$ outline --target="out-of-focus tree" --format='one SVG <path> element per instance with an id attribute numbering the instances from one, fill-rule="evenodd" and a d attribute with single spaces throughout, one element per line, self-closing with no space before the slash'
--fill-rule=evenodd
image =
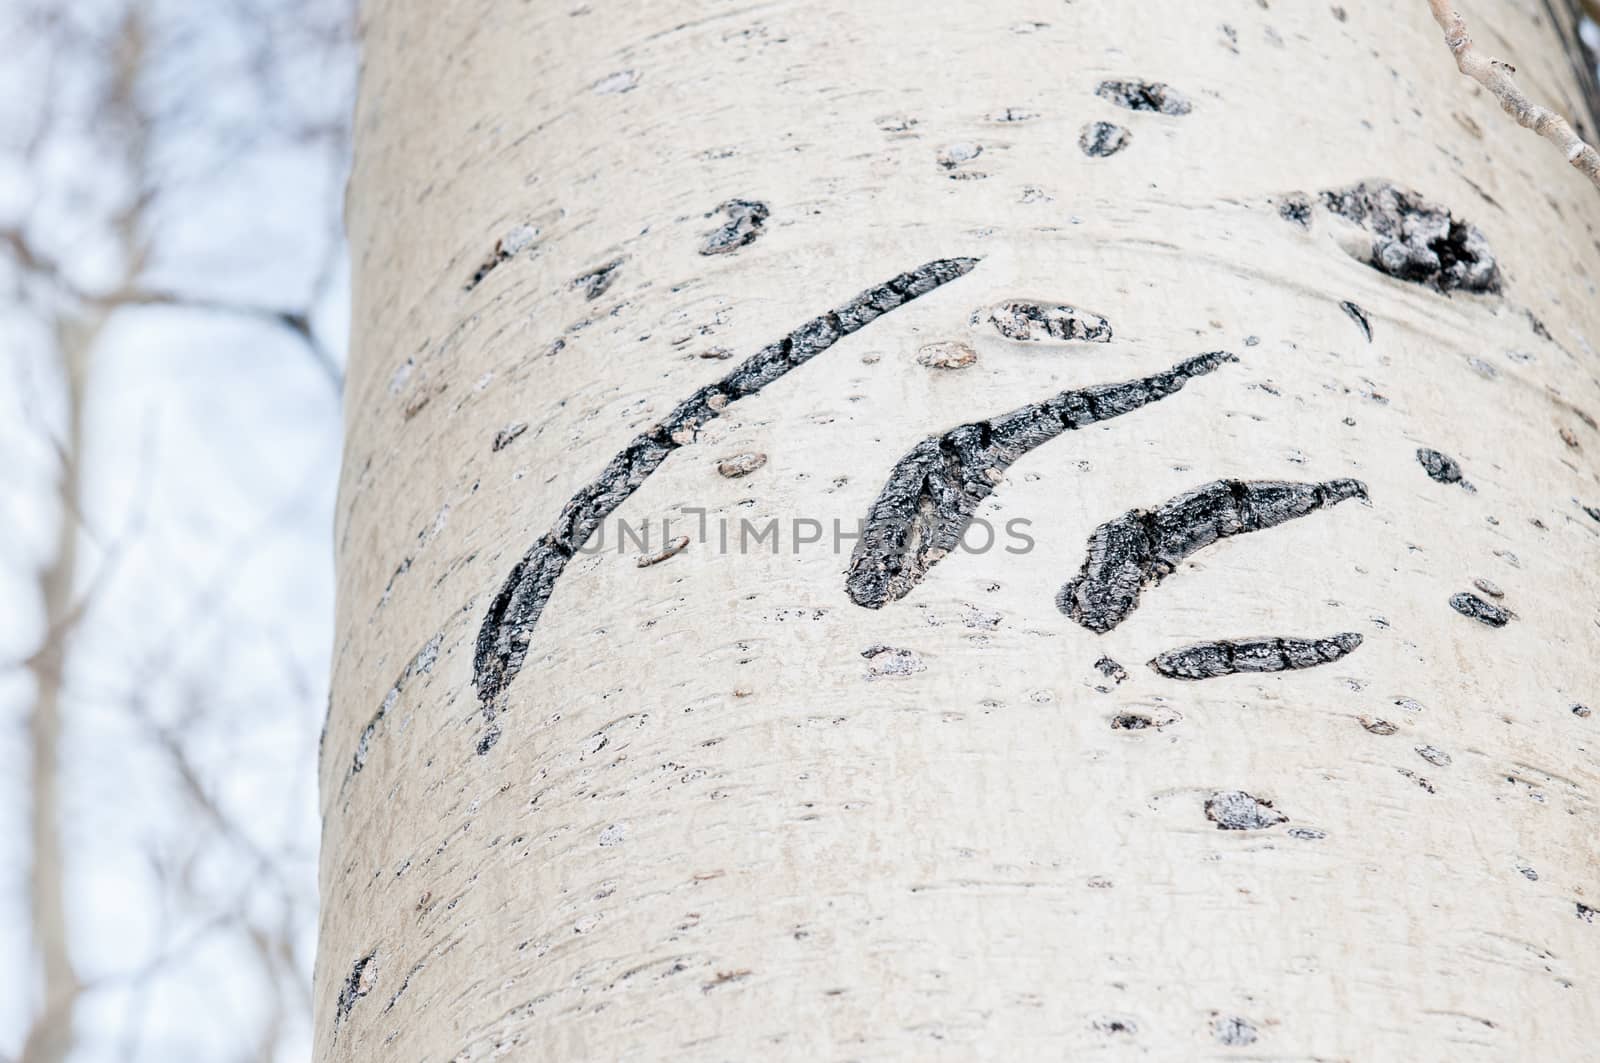
<path id="1" fill-rule="evenodd" d="M 0 12 L 9 58 L 0 73 L 0 417 L 0 459 L 8 471 L 0 499 L 0 587 L 9 606 L 0 619 L 0 707 L 10 725 L 1 755 L 9 786 L 0 901 L 0 980 L 23 989 L 0 1002 L 0 1059 L 292 1059 L 305 1055 L 316 838 L 312 768 L 326 685 L 329 517 L 338 433 L 346 297 L 339 217 L 354 66 L 353 4 L 348 0 L 245 0 L 198 6 L 169 0 L 18 0 Z"/>

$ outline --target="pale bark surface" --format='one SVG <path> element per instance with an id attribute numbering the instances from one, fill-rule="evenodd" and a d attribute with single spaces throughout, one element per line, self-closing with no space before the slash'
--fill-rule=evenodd
<path id="1" fill-rule="evenodd" d="M 325 828 L 317 989 L 319 1058 L 378 1059 L 1076 1058 L 1092 1051 L 1172 1059 L 1588 1059 L 1600 1024 L 1600 203 L 1592 187 L 1458 74 L 1423 5 L 827 2 L 468 4 L 372 0 L 350 204 L 355 290 L 333 698 L 321 769 Z M 650 549 L 579 556 L 560 571 L 526 648 L 485 708 L 473 688 L 480 630 L 518 562 L 611 460 L 742 361 L 858 293 L 936 260 L 977 259 L 972 270 L 839 339 L 758 392 L 682 428 L 612 517 L 657 526 Z M 855 524 L 921 440 L 982 420 L 977 516 L 1029 519 L 1035 548 L 937 558 L 881 608 L 857 605 L 847 544 L 791 550 L 787 521 Z M 1111 623 L 1079 578 L 1095 529 L 1218 480 L 1201 509 L 1246 499 L 1262 479 L 1324 485 L 1322 495 L 1210 546 L 1171 552 L 1175 570 Z M 1473 32 L 1521 81 L 1592 134 L 1582 93 L 1544 4 L 1475 5 Z M 1178 391 L 1011 451 L 997 415 L 1082 388 L 1152 377 L 1202 352 L 1230 353 Z M 1439 287 L 1422 277 L 1426 237 L 1363 241 L 1323 191 L 1394 182 L 1474 228 L 1451 230 Z M 1325 664 L 1186 681 L 1144 662 L 1212 640 L 1301 637 L 1325 642 Z M 719 551 L 714 538 L 640 568 L 662 545 L 658 522 L 785 521 L 782 552 Z M 1078 308 L 1065 342 L 1009 339 L 981 309 L 1021 297 Z M 1128 110 L 1105 80 L 1168 84 L 1188 111 Z"/>

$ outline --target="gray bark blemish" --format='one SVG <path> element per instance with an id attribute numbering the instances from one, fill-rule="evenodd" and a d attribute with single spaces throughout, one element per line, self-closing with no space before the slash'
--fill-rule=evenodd
<path id="1" fill-rule="evenodd" d="M 1200 680 L 1241 673 L 1268 673 L 1305 669 L 1336 661 L 1357 649 L 1364 641 L 1360 633 L 1344 632 L 1325 638 L 1269 637 L 1201 642 L 1159 654 L 1149 662 L 1151 668 L 1164 677 L 1183 680 Z"/>
<path id="2" fill-rule="evenodd" d="M 917 362 L 927 368 L 950 370 L 967 368 L 977 362 L 977 354 L 968 344 L 952 341 L 941 341 L 925 345 L 918 350 Z"/>
<path id="3" fill-rule="evenodd" d="M 528 427 L 527 422 L 513 422 L 498 431 L 491 445 L 491 452 L 497 452 L 503 450 L 526 431 Z"/>
<path id="4" fill-rule="evenodd" d="M 1125 713 L 1114 716 L 1111 720 L 1110 725 L 1113 730 L 1141 730 L 1155 726 L 1154 721 L 1148 716 L 1141 714 Z"/>
<path id="5" fill-rule="evenodd" d="M 464 287 L 465 291 L 471 291 L 476 287 L 496 268 L 522 251 L 533 245 L 539 234 L 539 228 L 530 224 L 523 224 L 515 227 L 499 239 L 490 255 L 476 270 Z"/>
<path id="6" fill-rule="evenodd" d="M 1242 790 L 1215 791 L 1205 802 L 1204 810 L 1206 817 L 1216 824 L 1218 830 L 1264 830 L 1287 822 L 1289 817 L 1275 809 L 1271 801 L 1258 798 Z"/>
<path id="7" fill-rule="evenodd" d="M 375 981 L 376 969 L 374 961 L 378 953 L 375 949 L 355 961 L 350 972 L 342 983 L 337 997 L 334 1018 L 335 1040 L 339 1028 L 348 1018 L 357 1001 L 369 994 Z"/>
<path id="8" fill-rule="evenodd" d="M 1108 80 L 1100 81 L 1095 90 L 1095 95 L 1112 103 L 1131 110 L 1156 112 L 1173 116 L 1187 115 L 1192 109 L 1192 105 L 1188 99 L 1175 89 L 1164 83 L 1133 80 Z"/>
<path id="9" fill-rule="evenodd" d="M 1077 577 L 1064 584 L 1056 598 L 1059 610 L 1085 628 L 1102 634 L 1112 629 L 1137 608 L 1142 588 L 1168 577 L 1186 557 L 1224 538 L 1266 529 L 1351 499 L 1368 497 L 1363 482 L 1341 478 L 1321 483 L 1218 480 L 1175 496 L 1153 510 L 1134 509 L 1097 527 L 1088 540 L 1086 557 Z"/>
<path id="10" fill-rule="evenodd" d="M 1078 144 L 1084 155 L 1092 157 L 1105 157 L 1115 154 L 1128 146 L 1131 140 L 1131 133 L 1125 128 L 1112 122 L 1096 121 L 1085 124 L 1081 129 Z"/>
<path id="11" fill-rule="evenodd" d="M 1020 342 L 1110 342 L 1113 330 L 1107 320 L 1099 315 L 1066 305 L 1047 303 L 1025 299 L 1009 299 L 975 311 L 971 318 L 973 326 L 990 325 L 1005 338 Z"/>
<path id="12" fill-rule="evenodd" d="M 846 580 L 846 591 L 856 605 L 876 609 L 903 597 L 918 584 L 930 568 L 958 546 L 979 504 L 990 494 L 1013 462 L 1038 446 L 1066 432 L 1108 420 L 1176 394 L 1190 379 L 1208 374 L 1237 357 L 1224 351 L 1191 357 L 1166 371 L 1138 380 L 1062 392 L 1053 397 L 985 420 L 964 424 L 918 444 L 895 464 L 880 495 L 873 503 L 851 559 Z"/>
<path id="13" fill-rule="evenodd" d="M 437 659 L 443 636 L 442 632 L 433 636 L 410 660 L 386 693 L 377 711 L 365 726 L 358 738 L 350 769 L 346 775 L 346 780 L 363 770 L 370 753 L 372 742 L 379 728 L 402 694 L 415 677 L 429 673 Z"/>
<path id="14" fill-rule="evenodd" d="M 640 556 L 635 563 L 638 568 L 644 568 L 653 566 L 669 559 L 684 551 L 691 541 L 688 535 L 682 535 L 671 540 L 660 550 L 654 553 Z"/>
<path id="15" fill-rule="evenodd" d="M 903 678 L 924 671 L 926 667 L 920 656 L 911 650 L 881 645 L 872 646 L 862 651 L 861 656 L 870 662 L 865 678 L 870 681 L 891 678 Z"/>
<path id="16" fill-rule="evenodd" d="M 1213 1020 L 1212 1030 L 1215 1040 L 1226 1046 L 1245 1046 L 1255 1043 L 1259 1037 L 1254 1025 L 1244 1018 L 1236 1016 L 1219 1016 Z"/>
<path id="17" fill-rule="evenodd" d="M 1298 192 L 1284 197 L 1278 206 L 1278 213 L 1283 219 L 1304 229 L 1311 229 L 1312 205 L 1308 197 Z"/>
<path id="18" fill-rule="evenodd" d="M 1511 614 L 1504 609 L 1473 594 L 1464 591 L 1451 596 L 1449 603 L 1452 609 L 1462 615 L 1494 628 L 1504 627 L 1511 618 Z"/>
<path id="19" fill-rule="evenodd" d="M 1367 342 L 1371 343 L 1373 336 L 1370 320 L 1364 310 L 1358 305 L 1351 301 L 1340 301 L 1340 308 L 1354 321 L 1364 334 Z"/>
<path id="20" fill-rule="evenodd" d="M 624 262 L 624 258 L 616 258 L 577 277 L 570 283 L 573 288 L 583 290 L 586 300 L 592 301 L 597 299 L 609 289 L 615 280 L 618 269 Z"/>
<path id="21" fill-rule="evenodd" d="M 730 402 L 752 395 L 876 319 L 970 272 L 979 262 L 974 257 L 936 260 L 862 292 L 838 307 L 808 321 L 738 364 L 717 382 L 698 389 L 676 407 L 662 422 L 636 437 L 616 455 L 596 479 L 580 489 L 565 506 L 551 530 L 533 544 L 512 569 L 487 611 L 475 644 L 473 680 L 486 721 L 495 719 L 495 700 L 519 672 L 525 660 L 533 630 L 567 563 L 599 526 L 678 448 L 693 441 L 700 427 L 717 416 Z M 487 732 L 482 741 L 494 745 Z"/>
<path id="22" fill-rule="evenodd" d="M 1440 205 L 1428 201 L 1419 194 L 1383 180 L 1368 180 L 1340 189 L 1324 191 L 1321 195 L 1323 207 L 1357 226 L 1367 237 L 1359 246 L 1347 245 L 1346 252 L 1380 272 L 1397 279 L 1424 285 L 1446 294 L 1456 290 L 1491 295 L 1501 291 L 1501 276 L 1494 256 L 1481 232 Z"/>
<path id="23" fill-rule="evenodd" d="M 764 224 L 770 213 L 768 206 L 758 200 L 730 199 L 705 216 L 709 218 L 720 212 L 727 216 L 727 220 L 707 237 L 699 250 L 700 254 L 706 256 L 731 253 L 754 242 L 762 233 Z"/>
<path id="24" fill-rule="evenodd" d="M 718 473 L 723 477 L 732 479 L 747 476 L 764 466 L 768 459 L 766 454 L 759 452 L 744 452 L 720 460 L 717 466 Z"/>
<path id="25" fill-rule="evenodd" d="M 1464 479 L 1460 465 L 1455 459 L 1441 452 L 1428 448 L 1418 448 L 1416 452 L 1417 459 L 1431 479 L 1441 484 L 1458 484 L 1470 491 L 1475 489 Z"/>
<path id="26" fill-rule="evenodd" d="M 1120 663 L 1107 656 L 1103 656 L 1094 663 L 1095 668 L 1104 676 L 1119 685 L 1129 677 L 1127 671 Z"/>

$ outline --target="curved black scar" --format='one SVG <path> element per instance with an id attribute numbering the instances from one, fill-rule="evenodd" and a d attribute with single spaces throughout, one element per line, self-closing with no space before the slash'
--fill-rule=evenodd
<path id="1" fill-rule="evenodd" d="M 1343 632 L 1324 638 L 1270 637 L 1202 642 L 1161 653 L 1149 662 L 1151 668 L 1164 677 L 1183 680 L 1199 680 L 1239 673 L 1266 673 L 1304 669 L 1335 661 L 1353 652 L 1363 643 L 1363 636 L 1354 632 Z"/>
<path id="2" fill-rule="evenodd" d="M 698 429 L 735 401 L 755 393 L 876 318 L 972 271 L 977 258 L 938 259 L 865 291 L 840 306 L 804 323 L 780 340 L 759 350 L 715 383 L 696 390 L 657 425 L 634 438 L 593 481 L 581 488 L 563 509 L 553 528 L 536 542 L 515 565 L 487 612 L 477 639 L 474 660 L 474 683 L 485 716 L 493 719 L 495 698 L 510 684 L 524 663 L 532 632 L 568 561 L 605 519 L 647 479 L 674 450 L 693 440 Z"/>
<path id="3" fill-rule="evenodd" d="M 940 559 L 957 547 L 980 503 L 992 492 L 1007 468 L 1022 455 L 1068 430 L 1081 428 L 1125 414 L 1178 392 L 1189 379 L 1207 374 L 1238 357 L 1228 352 L 1212 352 L 1192 357 L 1163 372 L 1141 379 L 1062 392 L 1045 401 L 1031 404 L 987 420 L 965 424 L 920 443 L 896 463 L 882 491 L 870 509 L 847 572 L 846 591 L 854 604 L 877 609 L 906 595 Z"/>
<path id="4" fill-rule="evenodd" d="M 1217 480 L 1172 497 L 1153 510 L 1134 509 L 1097 527 L 1089 539 L 1086 558 L 1078 576 L 1064 585 L 1056 598 L 1059 609 L 1082 626 L 1102 634 L 1112 629 L 1137 608 L 1142 587 L 1172 573 L 1183 559 L 1223 538 L 1266 529 L 1354 497 L 1367 498 L 1366 486 L 1356 479 L 1340 479 L 1317 483 Z"/>

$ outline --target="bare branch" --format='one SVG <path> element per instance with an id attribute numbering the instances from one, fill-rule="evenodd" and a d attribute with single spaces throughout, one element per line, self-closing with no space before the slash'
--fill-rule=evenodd
<path id="1" fill-rule="evenodd" d="M 1505 111 L 1522 126 L 1532 130 L 1560 148 L 1568 161 L 1600 188 L 1600 153 L 1580 139 L 1566 120 L 1554 111 L 1529 101 L 1511 77 L 1516 68 L 1505 62 L 1476 52 L 1461 16 L 1449 6 L 1447 0 L 1428 0 L 1433 17 L 1444 33 L 1445 40 L 1456 60 L 1458 69 L 1492 92 Z"/>

